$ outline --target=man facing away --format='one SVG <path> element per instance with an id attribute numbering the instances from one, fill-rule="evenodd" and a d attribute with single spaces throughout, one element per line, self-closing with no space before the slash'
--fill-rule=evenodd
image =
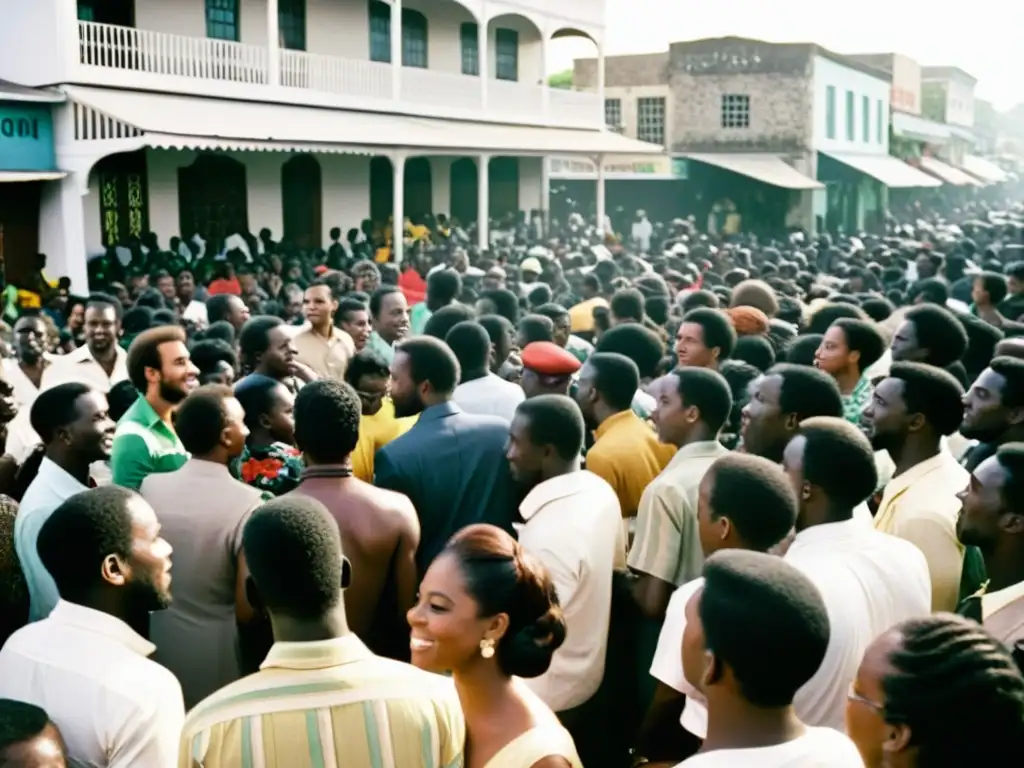
<path id="1" fill-rule="evenodd" d="M 66 752 L 63 740 L 58 729 L 50 720 L 46 712 L 41 708 L 24 702 L 0 698 L 0 764 L 8 768 L 67 768 Z"/>
<path id="2" fill-rule="evenodd" d="M 406 659 L 409 653 L 406 613 L 414 604 L 418 580 L 415 557 L 420 539 L 420 525 L 411 502 L 401 494 L 377 488 L 353 476 L 351 455 L 359 439 L 361 400 L 348 384 L 321 379 L 304 387 L 295 400 L 295 438 L 306 464 L 299 486 L 283 499 L 294 495 L 313 498 L 324 505 L 337 524 L 344 548 L 353 568 L 353 582 L 345 592 L 345 608 L 350 628 L 374 652 L 391 658 Z"/>
<path id="3" fill-rule="evenodd" d="M 269 612 L 276 642 L 259 671 L 218 691 L 191 711 L 180 736 L 180 768 L 200 765 L 235 768 L 252 765 L 255 754 L 266 768 L 292 768 L 298 755 L 320 755 L 322 765 L 371 768 L 382 764 L 382 756 L 389 756 L 404 768 L 428 768 L 461 765 L 465 728 L 459 703 L 449 680 L 373 654 L 349 628 L 342 593 L 351 575 L 336 522 L 320 502 L 294 492 L 259 507 L 244 527 L 243 548 L 250 571 L 247 588 L 251 603 Z"/>
<path id="4" fill-rule="evenodd" d="M 62 598 L 48 617 L 16 631 L 0 651 L 0 695 L 44 707 L 63 735 L 72 765 L 102 765 L 111 768 L 173 768 L 177 763 L 177 738 L 185 715 L 181 687 L 171 672 L 148 658 L 156 648 L 145 638 L 151 613 L 170 605 L 170 545 L 162 538 L 155 512 L 138 494 L 117 486 L 106 486 L 73 495 L 54 512 L 39 533 L 38 548 L 41 561 L 53 578 Z"/>

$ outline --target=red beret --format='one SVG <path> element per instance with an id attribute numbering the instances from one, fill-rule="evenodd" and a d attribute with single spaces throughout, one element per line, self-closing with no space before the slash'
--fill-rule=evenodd
<path id="1" fill-rule="evenodd" d="M 551 342 L 534 342 L 529 344 L 522 350 L 521 357 L 524 367 L 543 375 L 552 376 L 567 376 L 577 372 L 581 366 L 579 360 L 566 350 Z"/>

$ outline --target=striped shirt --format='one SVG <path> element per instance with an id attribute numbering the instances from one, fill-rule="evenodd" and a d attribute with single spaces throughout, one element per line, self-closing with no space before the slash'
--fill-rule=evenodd
<path id="1" fill-rule="evenodd" d="M 331 768 L 342 765 L 348 768 L 452 768 L 462 765 L 465 728 L 460 706 L 451 680 L 372 654 L 353 633 L 340 638 L 316 642 L 274 644 L 260 671 L 226 687 L 204 700 L 189 713 L 182 732 L 179 768 Z"/>

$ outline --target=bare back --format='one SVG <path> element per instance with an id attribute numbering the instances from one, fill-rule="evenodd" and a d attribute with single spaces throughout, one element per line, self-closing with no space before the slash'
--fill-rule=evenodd
<path id="1" fill-rule="evenodd" d="M 414 559 L 419 540 L 419 526 L 412 503 L 403 495 L 377 488 L 354 477 L 343 477 L 305 477 L 294 493 L 312 497 L 324 504 L 339 526 L 344 554 L 351 566 L 351 581 L 344 594 L 349 627 L 377 654 L 407 660 L 409 632 L 404 613 L 413 605 L 418 578 Z"/>

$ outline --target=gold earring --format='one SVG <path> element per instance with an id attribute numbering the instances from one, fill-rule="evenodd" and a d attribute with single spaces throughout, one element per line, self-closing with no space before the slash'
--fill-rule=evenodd
<path id="1" fill-rule="evenodd" d="M 480 654 L 482 658 L 489 659 L 493 657 L 495 653 L 495 645 L 494 640 L 487 638 L 480 640 Z"/>

